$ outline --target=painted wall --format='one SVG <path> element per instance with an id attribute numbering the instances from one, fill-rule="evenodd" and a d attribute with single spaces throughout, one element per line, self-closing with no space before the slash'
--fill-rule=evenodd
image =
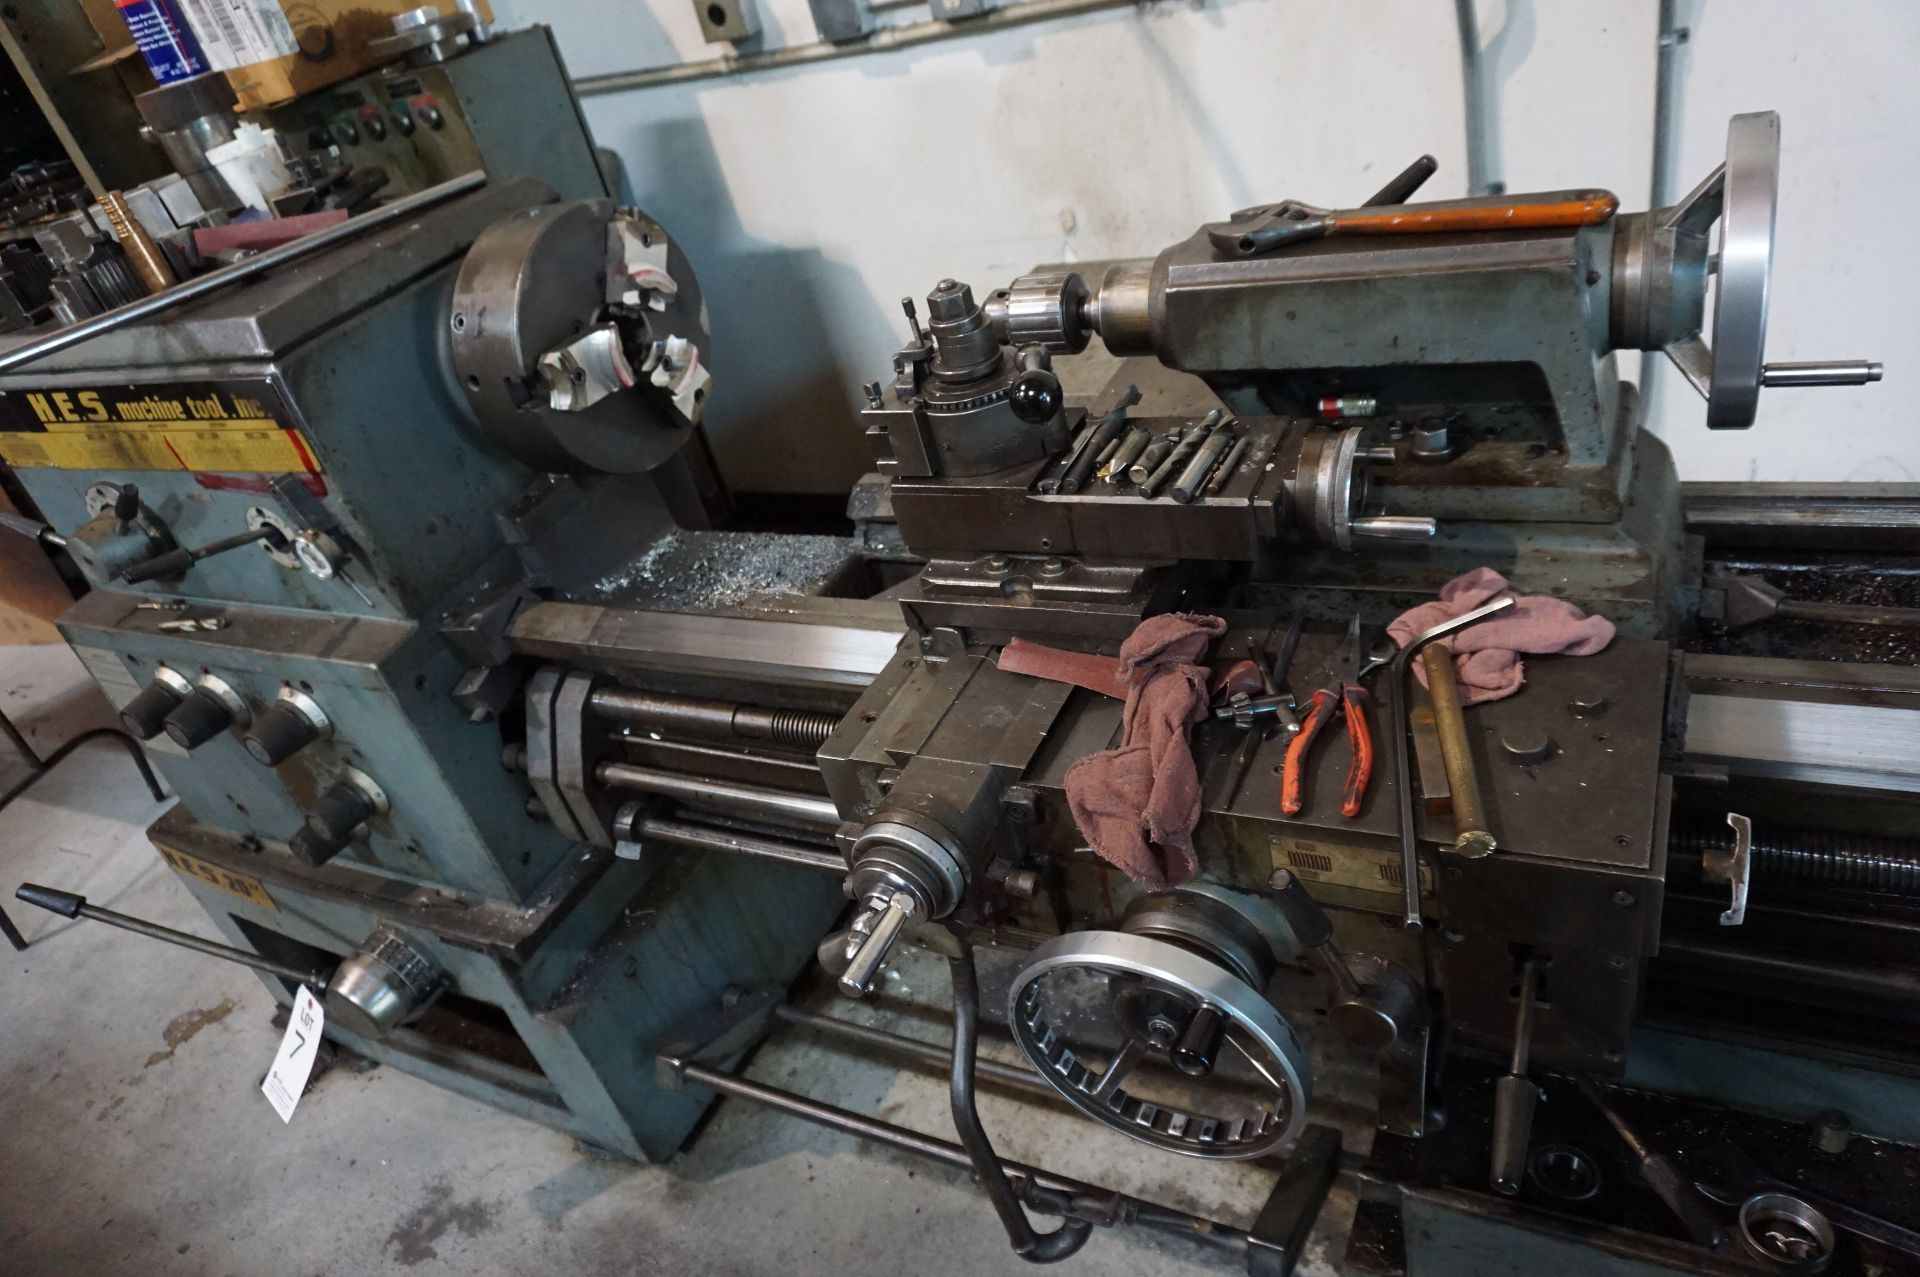
<path id="1" fill-rule="evenodd" d="M 1465 192 L 1459 48 L 1450 0 L 1207 0 L 1156 3 L 911 50 L 749 76 L 586 99 L 598 140 L 622 154 L 642 203 L 686 243 L 715 317 L 717 391 L 708 422 L 730 482 L 742 490 L 832 490 L 867 468 L 851 413 L 860 381 L 882 376 L 904 330 L 897 300 L 951 273 L 986 292 L 1038 262 L 1146 255 L 1235 207 L 1290 194 L 1330 205 L 1358 200 L 1422 150 L 1441 160 L 1429 198 Z M 1783 175 L 1769 357 L 1878 357 L 1889 364 L 1888 381 L 1863 389 L 1770 392 L 1753 431 L 1709 436 L 1695 395 L 1670 370 L 1658 380 L 1654 418 L 1690 479 L 1920 479 L 1920 381 L 1908 361 L 1920 338 L 1919 239 L 1881 226 L 1920 195 L 1920 115 L 1910 107 L 1912 67 L 1920 64 L 1920 5 L 1908 0 L 1682 0 L 1692 35 L 1684 50 L 1676 187 L 1683 192 L 1719 160 L 1729 113 L 1772 108 L 1784 114 Z M 1500 84 L 1500 169 L 1511 190 L 1606 185 L 1634 209 L 1647 201 L 1657 0 L 1479 0 L 1481 31 Z M 505 24 L 551 23 L 575 76 L 709 57 L 690 0 L 495 0 Z M 759 0 L 768 48 L 815 38 L 805 0 Z"/>

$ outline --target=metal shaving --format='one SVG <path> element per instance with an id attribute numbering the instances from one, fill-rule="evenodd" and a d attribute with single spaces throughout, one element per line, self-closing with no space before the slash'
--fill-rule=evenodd
<path id="1" fill-rule="evenodd" d="M 663 610 L 704 610 L 730 607 L 760 595 L 816 593 L 856 555 L 856 541 L 847 537 L 730 532 L 675 531 L 667 534 L 631 563 L 592 584 L 588 601 L 628 603 Z"/>

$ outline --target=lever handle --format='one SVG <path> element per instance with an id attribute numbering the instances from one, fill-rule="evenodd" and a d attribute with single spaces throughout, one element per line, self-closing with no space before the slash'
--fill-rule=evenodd
<path id="1" fill-rule="evenodd" d="M 16 891 L 16 898 L 22 901 L 70 919 L 77 918 L 87 903 L 85 897 L 81 895 L 32 883 L 23 883 Z"/>
<path id="2" fill-rule="evenodd" d="M 1490 1185 L 1500 1193 L 1513 1196 L 1521 1190 L 1530 1143 L 1533 1118 L 1540 1090 L 1528 1076 L 1533 1022 L 1538 992 L 1539 962 L 1530 958 L 1524 963 L 1508 1074 L 1497 1080 L 1490 1157 Z"/>
<path id="3" fill-rule="evenodd" d="M 129 584 L 136 584 L 163 577 L 177 575 L 186 571 L 196 561 L 194 551 L 184 548 L 177 548 L 152 557 L 123 571 L 122 580 Z"/>
<path id="4" fill-rule="evenodd" d="M 838 982 L 842 992 L 851 997 L 863 997 L 871 990 L 886 956 L 904 928 L 913 911 L 914 901 L 906 892 L 896 890 L 886 902 L 866 939 L 852 956 Z"/>
<path id="5" fill-rule="evenodd" d="M 1009 391 L 1009 404 L 1015 416 L 1031 425 L 1045 425 L 1059 415 L 1064 406 L 1064 392 L 1058 377 L 1051 369 L 1051 359 L 1045 347 L 1031 344 L 1019 352 L 1020 371 Z"/>
<path id="6" fill-rule="evenodd" d="M 1223 1044 L 1226 1022 L 1220 1011 L 1211 1006 L 1202 1006 L 1192 1017 L 1177 1043 L 1170 1052 L 1170 1058 L 1176 1069 L 1189 1077 L 1204 1078 L 1211 1075 L 1220 1049 Z"/>
<path id="7" fill-rule="evenodd" d="M 30 519 L 0 509 L 0 525 L 52 547 L 56 548 L 63 547 L 66 543 L 65 538 L 59 535 L 52 527 L 37 520 Z"/>
<path id="8" fill-rule="evenodd" d="M 285 548 L 288 543 L 279 529 L 269 524 L 195 548 L 177 548 L 156 556 L 125 570 L 121 579 L 131 585 L 162 577 L 180 574 L 199 561 L 256 542 L 277 543 L 274 548 Z"/>
<path id="9" fill-rule="evenodd" d="M 279 961 L 91 904 L 81 895 L 27 882 L 16 889 L 16 898 L 68 918 L 85 918 L 294 981 L 308 984 L 317 992 L 324 992 L 331 979 L 331 973 Z"/>
<path id="10" fill-rule="evenodd" d="M 1276 869 L 1269 880 L 1274 902 L 1299 944 L 1306 948 L 1317 949 L 1331 942 L 1332 930 L 1329 918 L 1307 892 L 1295 874 L 1285 869 Z"/>
<path id="11" fill-rule="evenodd" d="M 1403 204 L 1437 171 L 1437 160 L 1430 154 L 1423 154 L 1392 179 L 1376 193 L 1364 202 L 1364 207 L 1372 207 Z"/>
<path id="12" fill-rule="evenodd" d="M 1350 532 L 1356 537 L 1404 541 L 1425 541 L 1434 538 L 1438 531 L 1437 521 L 1432 516 L 1378 515 L 1352 518 L 1349 523 Z"/>
<path id="13" fill-rule="evenodd" d="M 1863 385 L 1881 381 L 1884 367 L 1880 362 L 1867 360 L 1829 360 L 1805 362 L 1772 362 L 1763 364 L 1761 386 L 1772 388 Z"/>

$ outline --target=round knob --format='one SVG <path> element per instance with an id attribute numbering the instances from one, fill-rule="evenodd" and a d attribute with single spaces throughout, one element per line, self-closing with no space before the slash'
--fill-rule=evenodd
<path id="1" fill-rule="evenodd" d="M 217 696 L 205 688 L 196 686 L 180 700 L 176 707 L 164 718 L 163 727 L 169 738 L 186 750 L 194 749 L 217 736 L 232 724 L 235 716 L 233 710 Z"/>
<path id="2" fill-rule="evenodd" d="M 1009 392 L 1009 402 L 1014 415 L 1024 422 L 1035 425 L 1042 425 L 1052 420 L 1061 412 L 1064 402 L 1064 393 L 1060 382 L 1052 372 L 1042 369 L 1034 369 L 1023 373 L 1014 380 Z"/>
<path id="3" fill-rule="evenodd" d="M 182 691 L 157 680 L 152 682 L 123 707 L 120 714 L 122 724 L 131 735 L 142 741 L 150 740 L 162 730 L 165 721 L 183 699 Z"/>
<path id="4" fill-rule="evenodd" d="M 286 701 L 281 701 L 261 715 L 243 739 L 243 744 L 251 756 L 264 765 L 276 766 L 319 737 L 319 729 L 309 718 Z"/>
<path id="5" fill-rule="evenodd" d="M 1529 767 L 1541 765 L 1551 757 L 1554 751 L 1554 743 L 1546 733 L 1534 729 L 1518 728 L 1504 733 L 1500 741 L 1510 761 L 1520 766 Z"/>
<path id="6" fill-rule="evenodd" d="M 302 827 L 289 842 L 290 850 L 312 865 L 322 865 L 347 846 L 356 830 L 378 810 L 373 798 L 351 781 L 343 780 L 335 783 L 322 794 Z"/>

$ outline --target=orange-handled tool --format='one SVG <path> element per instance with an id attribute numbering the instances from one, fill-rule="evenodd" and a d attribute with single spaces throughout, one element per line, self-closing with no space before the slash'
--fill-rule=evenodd
<path id="1" fill-rule="evenodd" d="M 1351 620 L 1344 643 L 1334 663 L 1332 684 L 1315 691 L 1301 730 L 1289 744 L 1282 767 L 1281 812 L 1295 816 L 1304 808 L 1304 780 L 1307 757 L 1320 731 L 1337 713 L 1345 717 L 1351 758 L 1343 790 L 1342 815 L 1350 819 L 1359 815 L 1371 776 L 1374 749 L 1369 718 L 1371 696 L 1359 680 L 1363 677 L 1360 649 L 1360 622 L 1357 616 Z"/>
<path id="2" fill-rule="evenodd" d="M 1303 787 L 1304 767 L 1307 754 L 1321 730 L 1340 708 L 1340 699 L 1324 688 L 1314 692 L 1309 712 L 1302 723 L 1301 730 L 1290 741 L 1283 761 L 1281 811 L 1287 815 L 1297 815 L 1304 807 Z"/>
<path id="3" fill-rule="evenodd" d="M 1343 792 L 1342 816 L 1351 820 L 1359 814 L 1370 779 L 1373 760 L 1373 745 L 1368 715 L 1371 698 L 1365 688 L 1355 684 L 1349 684 L 1342 687 L 1343 710 L 1351 752 L 1349 767 Z"/>
<path id="4" fill-rule="evenodd" d="M 1434 234 L 1530 229 L 1575 228 L 1604 223 L 1618 211 L 1618 198 L 1607 190 L 1587 189 L 1537 193 L 1518 197 L 1480 197 L 1412 205 L 1393 203 L 1330 211 L 1293 200 L 1241 210 L 1226 221 L 1205 227 L 1213 246 L 1232 257 L 1252 257 L 1307 240 L 1339 235 Z"/>

